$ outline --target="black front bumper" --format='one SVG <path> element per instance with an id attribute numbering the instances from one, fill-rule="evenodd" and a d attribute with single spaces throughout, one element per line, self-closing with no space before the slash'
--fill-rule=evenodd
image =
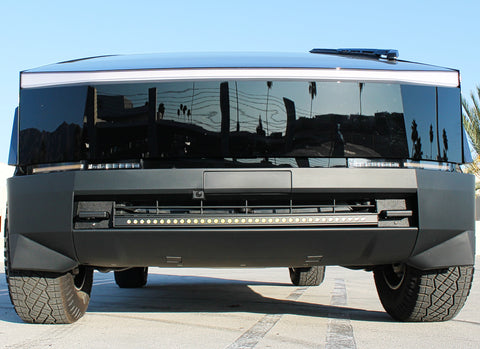
<path id="1" fill-rule="evenodd" d="M 133 266 L 252 267 L 325 265 L 368 266 L 399 262 L 406 262 L 424 270 L 454 265 L 473 265 L 475 252 L 473 176 L 456 173 L 407 169 L 340 169 L 221 170 L 185 169 L 151 170 L 76 171 L 15 177 L 8 179 L 10 250 L 12 268 L 63 272 L 82 264 L 108 268 Z M 248 192 L 254 195 L 285 195 L 306 193 L 320 195 L 372 194 L 382 196 L 410 195 L 415 198 L 415 224 L 408 227 L 309 225 L 259 226 L 180 227 L 134 227 L 86 229 L 74 229 L 75 198 L 101 200 L 105 197 L 190 194 L 200 190 L 206 195 L 240 195 Z"/>

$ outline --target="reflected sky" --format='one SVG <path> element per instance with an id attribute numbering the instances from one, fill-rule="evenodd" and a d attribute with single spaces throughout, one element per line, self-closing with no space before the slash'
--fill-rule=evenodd
<path id="1" fill-rule="evenodd" d="M 341 115 L 367 115 L 372 116 L 377 112 L 403 113 L 400 85 L 390 84 L 371 83 L 363 84 L 347 82 L 338 83 L 334 82 L 315 82 L 316 94 L 312 96 L 309 89 L 310 81 L 273 81 L 269 84 L 265 81 L 229 81 L 230 130 L 235 132 L 237 125 L 237 119 L 240 126 L 240 130 L 254 132 L 261 119 L 264 128 L 268 128 L 268 133 L 285 133 L 286 114 L 284 97 L 294 101 L 297 118 L 310 118 L 320 115 L 334 114 Z M 148 88 L 157 88 L 157 105 L 163 104 L 165 110 L 163 118 L 168 120 L 187 121 L 192 122 L 214 132 L 220 128 L 221 118 L 219 88 L 221 81 L 203 81 L 201 82 L 177 82 L 154 84 L 134 84 L 102 85 L 96 86 L 98 94 L 108 96 L 123 95 L 132 103 L 133 108 L 144 106 L 148 99 Z M 180 110 L 182 106 L 187 106 L 186 110 Z"/>
<path id="2" fill-rule="evenodd" d="M 21 91 L 20 106 L 20 130 L 31 128 L 52 132 L 58 128 L 62 123 L 82 125 L 83 121 L 87 91 L 87 86 L 45 88 L 33 89 L 24 89 Z"/>

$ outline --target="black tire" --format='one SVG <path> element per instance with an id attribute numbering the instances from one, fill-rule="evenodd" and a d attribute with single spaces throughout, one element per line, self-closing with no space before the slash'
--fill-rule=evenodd
<path id="1" fill-rule="evenodd" d="M 456 316 L 462 308 L 469 294 L 473 277 L 474 266 L 449 267 L 444 269 L 423 271 L 404 264 L 391 265 L 379 267 L 374 270 L 374 276 L 378 294 L 384 308 L 390 316 L 399 321 L 420 322 L 433 322 L 449 320 Z"/>
<path id="2" fill-rule="evenodd" d="M 290 279 L 294 285 L 299 286 L 316 286 L 320 285 L 323 281 L 325 276 L 325 266 L 312 266 L 314 267 L 298 268 L 289 268 Z"/>
<path id="3" fill-rule="evenodd" d="M 147 282 L 148 276 L 148 267 L 136 267 L 121 271 L 114 271 L 116 284 L 121 288 L 139 288 L 145 286 Z"/>
<path id="4" fill-rule="evenodd" d="M 31 271 L 19 271 L 11 270 L 9 266 L 8 223 L 6 220 L 5 225 L 5 272 L 11 301 L 18 316 L 24 321 L 29 323 L 60 324 L 72 323 L 76 321 L 84 315 L 89 303 L 93 277 L 93 269 L 85 267 L 79 267 L 74 276 L 72 272 L 61 274 Z"/>

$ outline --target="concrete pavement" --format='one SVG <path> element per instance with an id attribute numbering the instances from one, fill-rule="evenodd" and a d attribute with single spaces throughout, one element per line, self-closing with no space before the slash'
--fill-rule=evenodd
<path id="1" fill-rule="evenodd" d="M 150 268 L 148 287 L 140 289 L 118 289 L 113 280 L 113 274 L 95 273 L 91 302 L 86 315 L 77 323 L 70 325 L 35 325 L 22 323 L 15 314 L 8 297 L 4 275 L 0 275 L 0 347 L 5 348 L 214 348 L 336 348 L 342 346 L 346 348 L 467 348 L 480 347 L 480 280 L 475 279 L 471 294 L 462 312 L 453 320 L 442 323 L 395 323 L 384 311 L 378 299 L 371 274 L 363 271 L 354 271 L 338 267 L 328 267 L 325 282 L 319 287 L 297 287 L 290 285 L 287 268 L 261 269 L 170 269 Z"/>

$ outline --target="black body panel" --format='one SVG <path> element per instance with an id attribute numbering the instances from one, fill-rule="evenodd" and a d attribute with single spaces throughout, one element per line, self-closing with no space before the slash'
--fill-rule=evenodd
<path id="1" fill-rule="evenodd" d="M 431 263 L 437 266 L 447 267 L 453 265 L 472 265 L 475 257 L 475 197 L 473 193 L 473 176 L 429 171 L 417 171 L 419 223 L 420 233 L 410 263 L 420 269 L 428 268 Z M 467 180 L 457 180 L 464 176 Z"/>
<path id="2" fill-rule="evenodd" d="M 382 264 L 405 259 L 413 247 L 417 233 L 416 228 L 392 229 L 380 228 L 375 230 L 360 228 L 353 229 L 345 228 L 316 229 L 308 228 L 258 229 L 229 229 L 165 230 L 80 231 L 75 233 L 75 242 L 80 258 L 79 263 L 113 267 L 138 266 L 152 265 L 161 266 L 210 267 L 274 267 L 324 265 L 371 265 Z M 310 262 L 312 257 L 319 261 Z"/>
<path id="3" fill-rule="evenodd" d="M 423 269 L 473 264 L 475 243 L 473 234 L 474 226 L 473 176 L 456 173 L 408 169 L 318 169 L 261 170 L 222 170 L 200 169 L 75 171 L 15 177 L 8 179 L 9 216 L 12 268 L 63 272 L 81 263 L 101 267 L 115 267 L 157 265 L 208 266 L 226 267 L 245 266 L 299 266 L 317 264 L 367 266 L 404 261 Z M 137 197 L 179 195 L 191 197 L 193 192 L 200 192 L 207 197 L 217 195 L 231 197 L 248 194 L 268 198 L 301 195 L 305 193 L 320 197 L 331 197 L 354 194 L 388 198 L 408 194 L 415 200 L 411 226 L 329 226 L 307 227 L 296 224 L 280 227 L 253 227 L 248 229 L 237 226 L 228 227 L 166 228 L 136 228 L 120 229 L 106 226 L 95 229 L 73 229 L 76 200 L 95 200 L 100 203 L 122 197 Z M 241 179 L 229 191 L 222 182 L 221 177 Z"/>

